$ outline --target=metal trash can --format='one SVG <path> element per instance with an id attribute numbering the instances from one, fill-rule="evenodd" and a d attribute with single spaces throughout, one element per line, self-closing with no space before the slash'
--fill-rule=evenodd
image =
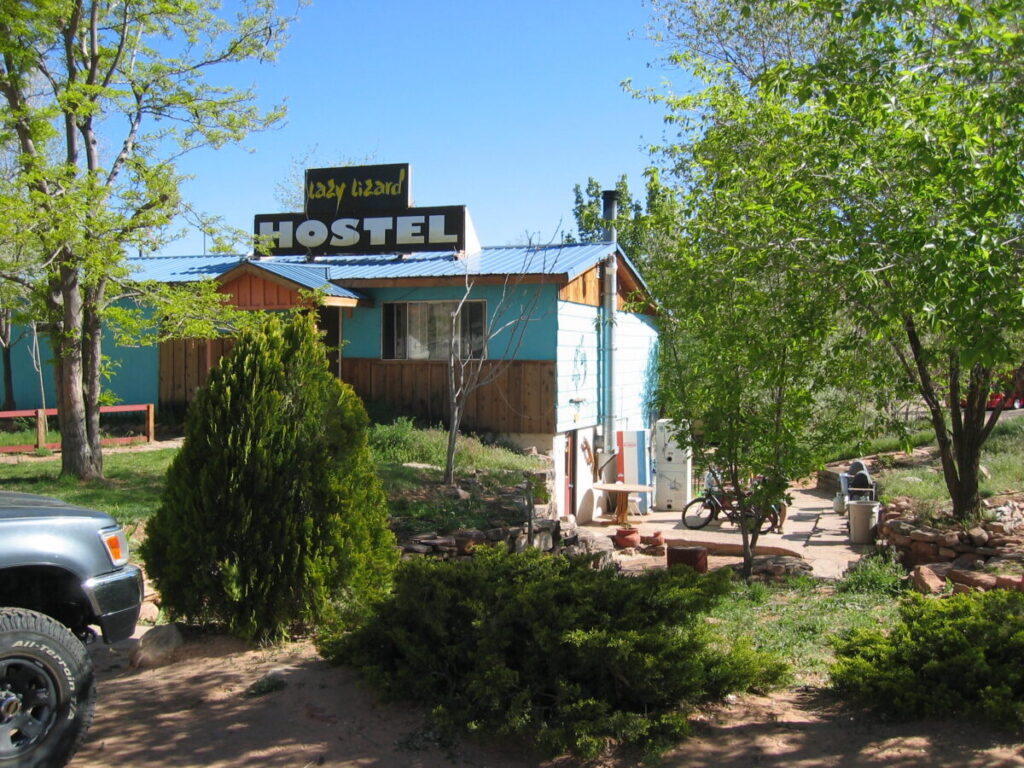
<path id="1" fill-rule="evenodd" d="M 850 543 L 855 544 L 869 544 L 874 542 L 874 530 L 877 524 L 878 511 L 879 507 L 875 501 L 867 500 L 863 501 L 849 500 L 846 504 L 848 519 Z"/>

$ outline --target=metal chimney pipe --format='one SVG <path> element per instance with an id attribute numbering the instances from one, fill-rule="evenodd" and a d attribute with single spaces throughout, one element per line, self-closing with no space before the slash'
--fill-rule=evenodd
<path id="1" fill-rule="evenodd" d="M 617 248 L 602 262 L 602 289 L 600 350 L 602 369 L 600 378 L 602 389 L 599 406 L 601 429 L 600 451 L 604 454 L 610 456 L 615 454 L 617 447 L 614 433 L 615 421 L 613 387 L 614 377 L 615 325 L 615 314 L 617 306 Z M 605 221 L 605 239 L 613 244 L 617 244 L 617 233 L 615 225 L 618 209 L 619 194 L 617 190 L 604 190 L 602 194 L 603 212 L 602 216 Z"/>
<path id="2" fill-rule="evenodd" d="M 617 190 L 603 190 L 602 197 L 603 210 L 602 217 L 605 221 L 605 240 L 611 242 L 617 242 L 617 233 L 615 225 L 618 211 L 619 193 Z"/>
<path id="3" fill-rule="evenodd" d="M 602 294 L 601 321 L 602 331 L 600 336 L 602 369 L 601 379 L 603 390 L 601 400 L 602 443 L 600 450 L 606 454 L 615 454 L 617 446 L 614 434 L 615 425 L 614 386 L 615 326 L 615 314 L 617 307 L 617 254 L 613 252 L 602 264 Z"/>

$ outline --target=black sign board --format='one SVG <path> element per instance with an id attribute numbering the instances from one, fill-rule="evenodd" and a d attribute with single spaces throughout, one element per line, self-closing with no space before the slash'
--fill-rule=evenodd
<path id="1" fill-rule="evenodd" d="M 397 212 L 410 207 L 410 164 L 389 164 L 383 165 L 314 169 L 307 170 L 305 175 L 304 208 L 307 215 L 314 218 L 329 219 L 343 213 L 361 214 L 383 212 Z"/>
<path id="2" fill-rule="evenodd" d="M 263 252 L 272 255 L 288 255 L 369 254 L 432 251 L 460 251 L 466 249 L 466 228 L 467 214 L 465 206 L 407 208 L 378 215 L 348 215 L 344 213 L 323 217 L 300 213 L 256 214 L 253 233 L 264 243 Z"/>
<path id="3" fill-rule="evenodd" d="M 465 206 L 410 208 L 410 169 L 408 164 L 383 165 L 312 169 L 306 171 L 304 194 L 304 213 L 257 214 L 254 219 L 254 232 L 260 252 L 271 255 L 307 255 L 406 253 L 424 251 L 464 251 L 467 247 L 466 237 L 468 216 Z"/>

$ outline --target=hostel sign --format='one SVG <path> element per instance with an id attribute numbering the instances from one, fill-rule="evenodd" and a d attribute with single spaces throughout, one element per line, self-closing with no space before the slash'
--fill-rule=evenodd
<path id="1" fill-rule="evenodd" d="M 461 251 L 466 249 L 467 212 L 465 206 L 410 207 L 409 164 L 392 164 L 306 170 L 304 189 L 304 213 L 257 214 L 254 219 L 254 233 L 264 252 L 273 255 L 310 255 L 405 253 L 423 251 Z"/>
<path id="2" fill-rule="evenodd" d="M 305 172 L 304 209 L 308 215 L 330 217 L 342 210 L 368 212 L 403 210 L 410 208 L 409 164 L 393 164 L 387 165 L 315 169 L 310 169 Z"/>

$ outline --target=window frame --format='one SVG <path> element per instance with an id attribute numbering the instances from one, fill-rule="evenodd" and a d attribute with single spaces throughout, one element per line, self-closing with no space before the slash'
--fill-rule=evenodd
<path id="1" fill-rule="evenodd" d="M 448 359 L 447 346 L 445 342 L 445 355 L 438 357 L 429 357 L 429 350 L 434 347 L 429 338 L 426 344 L 428 357 L 411 357 L 409 353 L 409 309 L 413 306 L 425 306 L 450 305 L 452 309 L 458 306 L 461 300 L 437 299 L 430 300 L 390 301 L 382 302 L 380 329 L 380 359 L 390 361 L 444 361 Z M 464 300 L 460 320 L 460 346 L 465 346 L 466 323 L 471 324 L 478 319 L 480 324 L 479 349 L 470 351 L 468 357 L 462 359 L 483 359 L 487 357 L 487 301 L 483 299 Z M 399 323 L 404 325 L 400 340 L 397 331 Z M 473 317 L 468 310 L 479 311 L 478 318 Z M 400 322 L 396 320 L 400 306 L 402 318 Z M 471 340 L 474 331 L 470 326 L 468 333 Z"/>

